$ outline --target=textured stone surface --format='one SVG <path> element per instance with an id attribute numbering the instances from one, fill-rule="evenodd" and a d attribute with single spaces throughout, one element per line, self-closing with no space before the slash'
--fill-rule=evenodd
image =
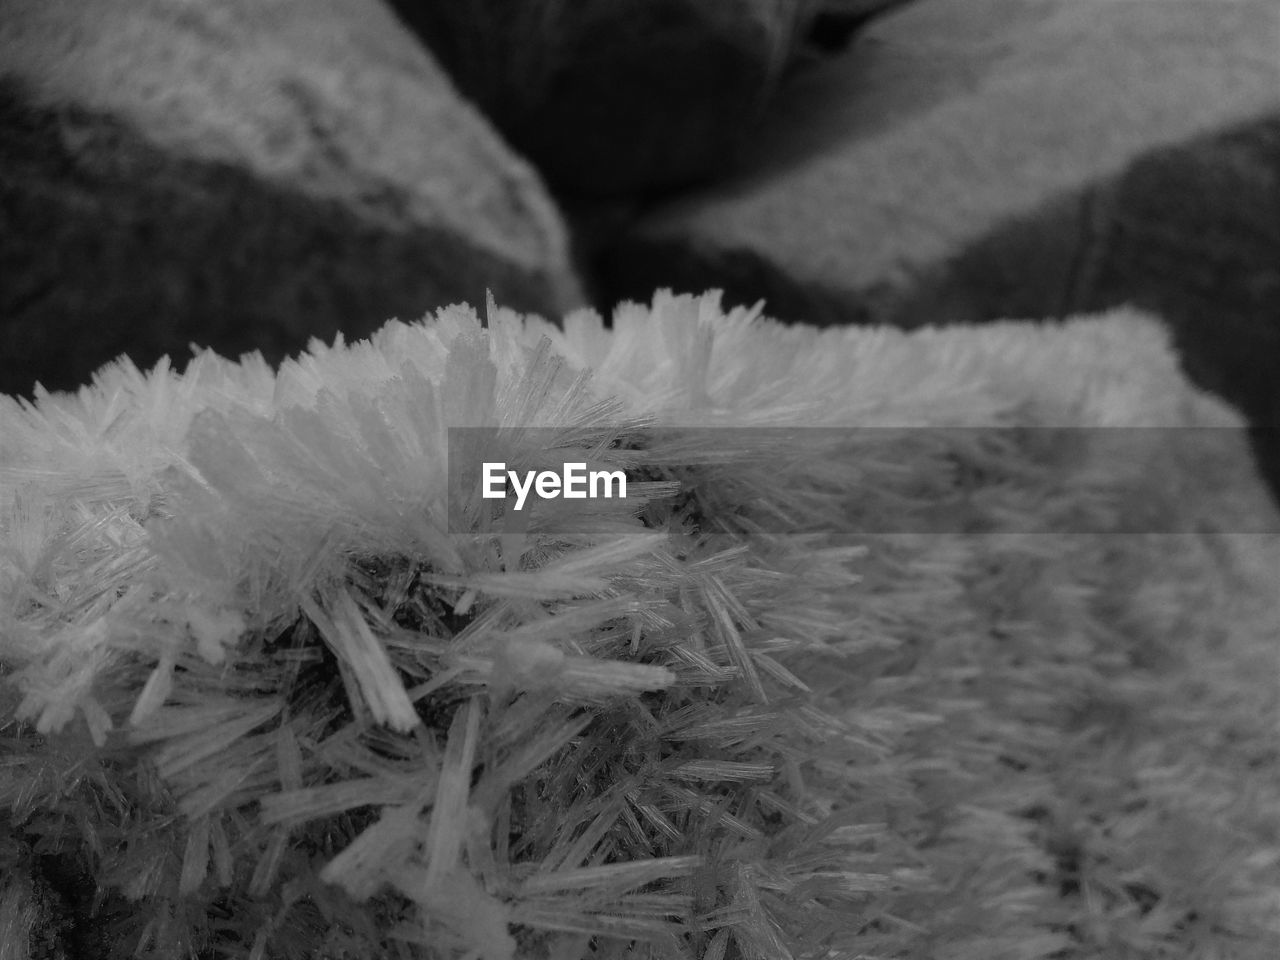
<path id="1" fill-rule="evenodd" d="M 97 0 L 5 0 L 0 28 L 0 355 L 0 392 L 23 392 L 38 378 L 49 388 L 75 386 L 97 365 L 126 350 L 143 364 L 195 342 L 230 354 L 261 348 L 271 359 L 302 347 L 310 336 L 363 335 L 394 315 L 411 319 L 448 302 L 482 300 L 486 290 L 522 308 L 555 315 L 579 302 L 581 294 L 569 261 L 563 223 L 532 168 L 512 154 L 390 12 L 374 0 Z"/>
<path id="2" fill-rule="evenodd" d="M 885 321 L 906 325 L 1012 316 L 1060 315 L 1132 298 L 1171 313 L 1192 313 L 1182 299 L 1185 267 L 1209 257 L 1220 266 L 1216 281 L 1197 295 L 1198 312 L 1210 308 L 1212 285 L 1245 285 L 1253 292 L 1230 294 L 1256 326 L 1262 304 L 1274 304 L 1278 219 L 1264 215 L 1275 206 L 1274 125 L 1259 118 L 1280 114 L 1280 7 L 1268 0 L 1149 2 L 1097 0 L 919 0 L 872 24 L 844 58 L 797 78 L 760 129 L 737 174 L 715 187 L 651 211 L 601 258 L 605 297 L 638 296 L 660 284 L 692 289 L 722 285 L 736 302 L 766 298 L 774 315 L 823 323 Z"/>

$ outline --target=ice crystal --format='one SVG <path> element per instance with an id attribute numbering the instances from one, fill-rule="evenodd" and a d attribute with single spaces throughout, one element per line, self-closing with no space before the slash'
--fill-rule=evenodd
<path id="1" fill-rule="evenodd" d="M 366 342 L 319 344 L 275 373 L 254 357 L 234 363 L 200 352 L 183 373 L 115 363 L 77 394 L 0 401 L 0 866 L 0 944 L 69 945 L 73 928 L 94 931 L 96 955 L 173 957 L 680 958 L 1243 956 L 1278 934 L 1275 535 L 1225 533 L 1269 506 L 1218 480 L 1195 494 L 1186 439 L 1157 432 L 1119 453 L 1103 433 L 1051 432 L 1047 427 L 1239 427 L 1231 413 L 1187 387 L 1157 323 L 1131 314 L 1038 327 L 902 331 L 786 327 L 707 297 L 659 297 L 619 309 L 611 329 L 586 312 L 555 326 L 489 305 L 486 321 L 457 306 L 422 324 L 390 324 Z M 640 491 L 634 504 L 588 504 L 571 531 L 450 494 L 449 428 L 486 428 L 534 465 L 569 452 L 628 471 Z M 1140 506 L 1148 524 L 1182 518 L 1185 533 L 1116 533 Z"/>

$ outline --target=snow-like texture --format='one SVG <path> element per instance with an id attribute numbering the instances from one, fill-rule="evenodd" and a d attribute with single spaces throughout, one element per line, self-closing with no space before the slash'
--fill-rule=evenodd
<path id="1" fill-rule="evenodd" d="M 1236 532 L 1268 509 L 1234 431 L 1053 431 L 1007 428 L 1242 426 L 1232 412 L 1186 385 L 1158 322 L 1128 312 L 1065 323 L 917 331 L 788 328 L 716 300 L 659 294 L 650 307 L 622 306 L 611 328 L 585 313 L 556 326 L 489 306 L 486 326 L 469 307 L 448 308 L 424 324 L 390 323 L 367 343 L 320 345 L 276 372 L 252 357 L 234 363 L 203 352 L 182 373 L 114 364 L 79 393 L 0 403 L 0 955 L 29 956 L 553 958 L 1264 958 L 1280 933 L 1276 534 Z M 590 531 L 570 534 L 449 496 L 446 429 L 496 426 L 532 459 L 574 451 L 629 472 L 648 504 L 591 503 Z M 766 455 L 740 427 L 850 427 L 847 432 L 780 431 Z"/>

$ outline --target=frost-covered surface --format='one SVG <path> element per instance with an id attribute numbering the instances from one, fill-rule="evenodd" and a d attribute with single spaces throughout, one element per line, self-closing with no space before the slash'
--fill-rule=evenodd
<path id="1" fill-rule="evenodd" d="M 999 434 L 964 429 L 857 433 L 822 456 L 754 457 L 731 439 L 676 475 L 657 431 L 642 450 L 617 442 L 642 426 L 1237 426 L 1238 418 L 1184 383 L 1158 323 L 1137 315 L 927 331 L 790 328 L 702 299 L 658 296 L 651 307 L 620 308 L 611 331 L 585 313 L 557 327 L 489 307 L 487 331 L 469 308 L 449 308 L 424 325 L 389 324 L 368 343 L 314 347 L 276 374 L 262 362 L 199 355 L 182 374 L 113 365 L 77 395 L 41 395 L 33 408 L 0 397 L 0 811 L 0 942 L 108 955 L 270 957 L 907 957 L 917 958 L 1264 957 L 1280 932 L 1280 784 L 1276 768 L 1278 536 L 1235 532 L 1270 513 L 1235 431 L 1215 431 L 1205 447 L 1167 430 L 1117 456 L 1103 432 Z M 651 503 L 643 519 L 602 500 L 592 534 L 540 532 L 478 514 L 469 533 L 448 532 L 444 431 L 449 426 L 549 427 L 561 442 L 683 492 Z M 859 519 L 919 532 L 922 513 L 954 499 L 987 533 L 859 534 Z M 1091 533 L 1136 511 L 1148 526 L 1197 533 Z M 781 512 L 797 533 L 756 533 Z M 1062 532 L 1026 534 L 1031 516 Z"/>

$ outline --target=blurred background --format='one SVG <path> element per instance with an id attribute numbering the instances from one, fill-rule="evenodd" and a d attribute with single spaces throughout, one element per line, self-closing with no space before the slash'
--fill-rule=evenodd
<path id="1" fill-rule="evenodd" d="M 619 299 L 648 300 L 655 289 L 724 290 L 727 305 L 765 300 L 767 313 L 787 322 L 937 324 L 1062 317 L 1131 302 L 1165 319 L 1190 377 L 1246 413 L 1271 484 L 1280 488 L 1280 191 L 1280 9 L 1272 0 L 728 0 L 271 0 L 0 0 L 0 393 L 73 389 L 121 353 L 146 368 L 168 353 L 180 367 L 193 343 L 233 356 L 256 349 L 275 362 L 317 338 L 362 337 L 392 317 L 413 321 L 448 303 L 497 301 L 551 317 L 588 304 L 606 314 Z"/>

